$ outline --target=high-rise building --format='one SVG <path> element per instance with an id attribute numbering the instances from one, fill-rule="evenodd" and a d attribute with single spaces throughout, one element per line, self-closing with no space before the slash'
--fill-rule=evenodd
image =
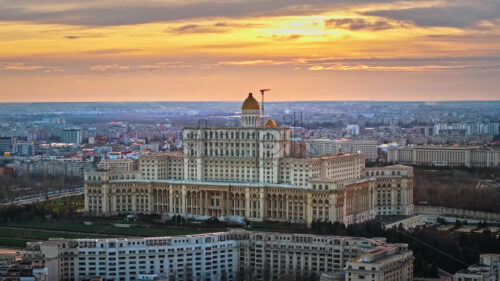
<path id="1" fill-rule="evenodd" d="M 346 130 L 347 132 L 347 136 L 354 136 L 359 135 L 360 131 L 359 125 L 355 124 L 349 124 L 351 125 L 347 125 Z"/>
<path id="2" fill-rule="evenodd" d="M 15 147 L 17 142 L 17 138 L 15 137 L 0 137 L 0 154 L 3 155 L 6 153 L 14 153 L 15 151 Z"/>
<path id="3" fill-rule="evenodd" d="M 66 143 L 73 143 L 78 145 L 82 143 L 83 137 L 82 130 L 78 128 L 67 128 L 62 130 L 61 141 L 61 142 Z"/>
<path id="4" fill-rule="evenodd" d="M 33 142 L 20 142 L 16 144 L 15 149 L 16 154 L 23 156 L 31 156 L 35 155 L 38 150 L 39 145 L 38 144 L 38 143 L 31 141 Z"/>

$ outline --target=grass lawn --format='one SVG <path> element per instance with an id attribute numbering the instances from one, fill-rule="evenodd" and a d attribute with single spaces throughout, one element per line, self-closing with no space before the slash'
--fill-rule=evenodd
<path id="1" fill-rule="evenodd" d="M 19 239 L 34 240 L 47 240 L 50 238 L 68 238 L 72 239 L 81 238 L 93 238 L 97 236 L 90 234 L 63 233 L 46 231 L 42 231 L 34 229 L 35 230 L 13 229 L 0 229 L 0 237 L 15 238 Z"/>
<path id="2" fill-rule="evenodd" d="M 163 236 L 184 235 L 208 232 L 206 230 L 190 229 L 167 228 L 157 227 L 148 227 L 142 224 L 144 223 L 133 224 L 128 228 L 115 227 L 113 224 L 95 224 L 89 226 L 79 222 L 69 221 L 32 221 L 28 222 L 8 222 L 0 224 L 0 226 L 7 226 L 40 229 L 69 231 L 91 233 L 114 234 L 120 235 L 143 236 Z M 120 223 L 126 223 L 125 221 Z M 61 237 L 60 235 L 55 237 Z"/>
<path id="3" fill-rule="evenodd" d="M 22 248 L 26 247 L 26 242 L 28 242 L 27 240 L 12 238 L 8 238 L 0 237 L 0 245 L 5 246 L 18 247 L 22 247 Z"/>

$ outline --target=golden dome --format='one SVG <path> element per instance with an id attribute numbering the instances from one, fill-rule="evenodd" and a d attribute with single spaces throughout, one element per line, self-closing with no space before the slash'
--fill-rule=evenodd
<path id="1" fill-rule="evenodd" d="M 266 127 L 277 127 L 277 126 L 276 122 L 272 119 L 270 119 L 266 121 L 264 125 Z"/>
<path id="2" fill-rule="evenodd" d="M 252 93 L 249 93 L 249 95 L 243 103 L 243 104 L 241 108 L 243 110 L 258 110 L 260 109 L 258 101 L 253 97 Z"/>

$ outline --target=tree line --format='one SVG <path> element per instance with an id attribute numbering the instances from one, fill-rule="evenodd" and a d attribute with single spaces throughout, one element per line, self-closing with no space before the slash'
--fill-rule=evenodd
<path id="1" fill-rule="evenodd" d="M 434 227 L 422 227 L 410 232 L 402 228 L 402 225 L 396 228 L 386 229 L 379 221 L 371 221 L 359 224 L 352 224 L 346 227 L 342 224 L 338 223 L 324 222 L 314 221 L 311 226 L 311 232 L 317 234 L 340 235 L 363 237 L 385 237 L 389 243 L 406 243 L 413 252 L 415 258 L 414 263 L 414 273 L 416 277 L 437 277 L 438 272 L 438 268 L 442 269 L 453 274 L 457 271 L 478 262 L 480 253 L 500 253 L 500 237 L 485 229 L 482 233 L 459 233 L 436 230 Z M 460 226 L 465 222 L 459 221 Z"/>

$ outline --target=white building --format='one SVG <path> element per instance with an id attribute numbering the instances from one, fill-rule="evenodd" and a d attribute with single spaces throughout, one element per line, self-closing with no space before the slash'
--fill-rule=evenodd
<path id="1" fill-rule="evenodd" d="M 341 149 L 342 149 L 341 145 L 335 141 L 330 139 L 310 139 L 312 140 L 307 140 L 306 145 L 307 154 L 313 156 L 333 155 L 341 153 Z"/>
<path id="2" fill-rule="evenodd" d="M 33 266 L 42 266 L 47 268 L 49 279 L 53 281 L 78 280 L 96 276 L 125 281 L 158 275 L 166 276 L 170 280 L 202 280 L 206 281 L 227 280 L 301 280 L 314 275 L 319 277 L 322 272 L 339 273 L 352 261 L 373 249 L 384 247 L 393 248 L 382 240 L 365 238 L 260 232 L 238 231 L 170 237 L 95 239 L 54 239 L 42 242 L 29 242 L 23 254 L 23 260 L 32 262 Z M 409 261 L 412 252 L 405 251 Z M 404 245 L 397 245 L 398 249 L 403 249 Z"/>
<path id="3" fill-rule="evenodd" d="M 480 254 L 480 263 L 472 265 L 465 269 L 459 271 L 454 274 L 453 279 L 455 281 L 496 281 L 500 280 L 500 254 Z"/>
<path id="4" fill-rule="evenodd" d="M 131 159 L 103 159 L 105 160 L 101 160 L 98 164 L 97 167 L 102 170 L 123 171 L 130 171 L 134 170 L 135 166 L 135 161 Z"/>
<path id="5" fill-rule="evenodd" d="M 359 135 L 360 130 L 359 125 L 355 124 L 349 124 L 351 125 L 347 125 L 346 129 L 347 133 L 347 136 L 354 136 Z"/>
<path id="6" fill-rule="evenodd" d="M 413 257 L 412 253 L 408 248 L 408 244 L 391 244 L 378 246 L 367 252 L 357 259 L 347 263 L 346 274 L 346 280 L 351 281 L 413 281 Z"/>
<path id="7" fill-rule="evenodd" d="M 388 163 L 394 163 L 408 165 L 437 166 L 454 166 L 477 167 L 497 167 L 500 163 L 500 150 L 488 149 L 482 149 L 476 146 L 407 146 L 409 147 L 389 148 L 387 155 L 387 159 Z"/>
<path id="8" fill-rule="evenodd" d="M 343 153 L 361 153 L 365 154 L 365 160 L 371 162 L 376 161 L 378 154 L 378 144 L 376 140 L 362 140 L 342 139 L 338 140 L 324 139 L 310 139 L 312 140 L 307 140 L 306 144 L 307 154 L 311 156 L 316 156 L 333 155 Z"/>
<path id="9" fill-rule="evenodd" d="M 250 94 L 242 104 L 241 127 L 190 127 L 183 130 L 183 153 L 165 153 L 140 156 L 139 171 L 124 172 L 114 171 L 103 172 L 97 171 L 87 173 L 85 180 L 85 210 L 94 215 L 107 215 L 123 213 L 178 214 L 193 216 L 237 216 L 250 220 L 260 221 L 264 220 L 310 224 L 314 220 L 336 221 L 350 224 L 373 219 L 377 213 L 376 206 L 375 177 L 363 178 L 362 173 L 365 166 L 365 153 L 350 153 L 309 157 L 290 157 L 290 127 L 279 127 L 271 118 L 265 122 L 261 119 L 258 102 Z M 407 203 L 406 210 L 412 206 L 412 201 L 402 201 Z"/>

